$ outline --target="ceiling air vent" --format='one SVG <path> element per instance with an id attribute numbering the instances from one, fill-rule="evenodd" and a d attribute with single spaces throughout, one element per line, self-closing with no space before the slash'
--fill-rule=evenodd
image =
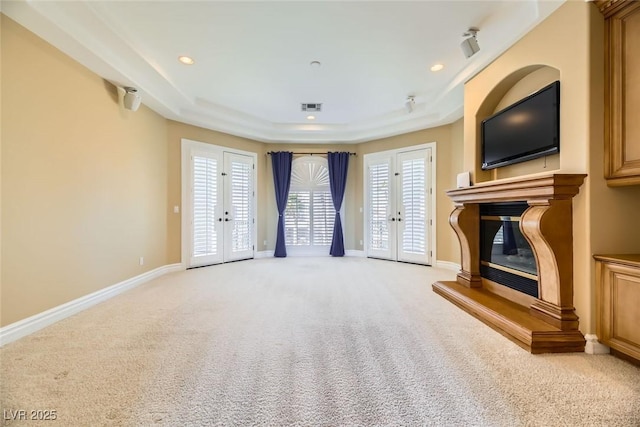
<path id="1" fill-rule="evenodd" d="M 305 112 L 320 112 L 322 107 L 322 103 L 302 103 L 301 106 L 301 110 Z"/>

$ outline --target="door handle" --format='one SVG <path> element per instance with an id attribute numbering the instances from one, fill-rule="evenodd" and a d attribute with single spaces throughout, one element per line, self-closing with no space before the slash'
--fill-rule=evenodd
<path id="1" fill-rule="evenodd" d="M 234 218 L 225 218 L 225 222 L 230 221 L 234 220 L 232 219 Z"/>
<path id="2" fill-rule="evenodd" d="M 221 222 L 222 222 L 222 218 L 219 218 L 218 221 Z"/>

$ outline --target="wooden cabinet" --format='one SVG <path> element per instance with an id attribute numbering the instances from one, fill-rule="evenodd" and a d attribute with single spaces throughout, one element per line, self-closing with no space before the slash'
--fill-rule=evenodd
<path id="1" fill-rule="evenodd" d="M 604 344 L 619 352 L 638 360 L 640 360 L 640 255 L 595 255 L 596 263 L 596 303 L 597 307 L 596 322 L 598 339 Z"/>
<path id="2" fill-rule="evenodd" d="M 618 0 L 599 1 L 597 3 L 605 18 L 605 103 L 605 156 L 604 175 L 609 186 L 640 185 L 640 17 L 640 1 Z"/>

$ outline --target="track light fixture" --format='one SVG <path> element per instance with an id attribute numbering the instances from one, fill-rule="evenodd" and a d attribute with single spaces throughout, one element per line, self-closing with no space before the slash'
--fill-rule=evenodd
<path id="1" fill-rule="evenodd" d="M 136 111 L 139 107 L 141 102 L 141 96 L 137 93 L 137 89 L 132 87 L 123 87 L 125 93 L 123 99 L 124 108 L 132 111 Z"/>
<path id="2" fill-rule="evenodd" d="M 408 113 L 410 113 L 414 110 L 415 104 L 415 96 L 411 95 L 409 96 L 408 96 L 406 101 L 405 103 L 405 107 Z"/>
<path id="3" fill-rule="evenodd" d="M 477 40 L 476 36 L 479 30 L 479 29 L 475 27 L 470 27 L 464 34 L 463 32 L 463 37 L 465 37 L 460 46 L 466 58 L 470 58 L 472 56 L 480 50 Z"/>

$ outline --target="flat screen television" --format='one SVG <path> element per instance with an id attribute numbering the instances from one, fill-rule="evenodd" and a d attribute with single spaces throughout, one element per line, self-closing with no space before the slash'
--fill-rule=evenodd
<path id="1" fill-rule="evenodd" d="M 552 154 L 559 153 L 560 147 L 559 133 L 560 129 L 560 82 L 556 81 L 521 100 L 487 118 L 481 122 L 482 146 L 482 169 L 487 170 L 533 159 Z"/>

